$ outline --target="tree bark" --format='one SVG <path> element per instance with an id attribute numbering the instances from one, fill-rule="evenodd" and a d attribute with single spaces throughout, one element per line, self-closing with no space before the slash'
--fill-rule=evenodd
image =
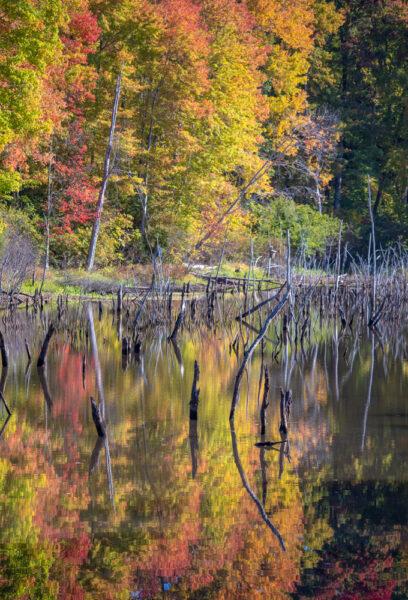
<path id="1" fill-rule="evenodd" d="M 121 73 L 119 73 L 117 78 L 116 85 L 114 102 L 112 112 L 111 122 L 109 134 L 109 138 L 105 156 L 103 174 L 101 186 L 98 198 L 97 210 L 93 226 L 86 267 L 88 271 L 93 270 L 97 242 L 99 234 L 101 217 L 103 209 L 107 186 L 110 175 L 110 164 L 114 138 L 121 88 Z"/>
<path id="2" fill-rule="evenodd" d="M 381 175 L 378 182 L 378 187 L 376 197 L 373 208 L 373 212 L 374 216 L 376 216 L 378 211 L 379 206 L 381 202 L 383 194 L 383 189 L 384 185 L 383 178 Z"/>

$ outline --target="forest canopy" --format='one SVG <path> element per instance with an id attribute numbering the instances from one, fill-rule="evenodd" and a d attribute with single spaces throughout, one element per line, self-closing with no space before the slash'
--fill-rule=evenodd
<path id="1" fill-rule="evenodd" d="M 279 242 L 283 226 L 290 228 L 295 247 L 307 243 L 307 252 L 322 252 L 338 235 L 340 223 L 352 247 L 363 248 L 368 238 L 367 186 L 370 181 L 379 244 L 408 243 L 408 176 L 407 172 L 408 118 L 408 12 L 404 0 L 177 0 L 14 0 L 0 0 L 0 188 L 1 232 L 20 222 L 33 229 L 32 241 L 53 265 L 84 265 L 97 222 L 96 265 L 145 261 L 158 244 L 172 260 L 183 260 L 194 249 L 212 251 L 221 245 L 235 258 L 247 253 L 252 238 L 261 250 Z"/>

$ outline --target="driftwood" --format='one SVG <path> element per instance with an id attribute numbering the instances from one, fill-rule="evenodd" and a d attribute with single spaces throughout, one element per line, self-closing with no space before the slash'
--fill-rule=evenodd
<path id="1" fill-rule="evenodd" d="M 52 337 L 55 332 L 55 328 L 52 322 L 49 326 L 48 330 L 43 342 L 37 362 L 37 367 L 41 367 L 44 366 L 47 353 L 49 344 Z"/>
<path id="2" fill-rule="evenodd" d="M 92 417 L 99 437 L 104 438 L 106 437 L 106 428 L 101 415 L 99 407 L 96 403 L 93 397 L 90 397 L 91 406 L 92 410 Z"/>
<path id="3" fill-rule="evenodd" d="M 198 382 L 200 373 L 198 363 L 195 359 L 194 366 L 194 375 L 191 394 L 190 407 L 190 420 L 197 420 L 198 415 L 198 411 L 199 395 L 200 391 L 197 387 Z"/>

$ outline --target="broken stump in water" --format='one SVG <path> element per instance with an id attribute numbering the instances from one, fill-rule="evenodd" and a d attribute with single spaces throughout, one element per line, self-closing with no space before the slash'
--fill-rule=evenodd
<path id="1" fill-rule="evenodd" d="M 194 375 L 191 394 L 190 407 L 190 420 L 197 420 L 198 416 L 198 411 L 199 395 L 200 391 L 197 386 L 199 379 L 199 373 L 200 375 L 198 363 L 195 359 L 194 366 Z"/>
<path id="2" fill-rule="evenodd" d="M 260 411 L 261 429 L 261 435 L 264 436 L 266 431 L 266 411 L 269 405 L 268 397 L 270 384 L 269 383 L 269 372 L 267 366 L 265 366 L 264 375 L 264 389 L 263 398 Z"/>

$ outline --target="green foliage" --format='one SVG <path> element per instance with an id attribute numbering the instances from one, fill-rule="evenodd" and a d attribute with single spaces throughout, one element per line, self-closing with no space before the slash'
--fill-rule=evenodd
<path id="1" fill-rule="evenodd" d="M 45 541 L 41 541 L 39 532 L 34 523 L 34 506 L 36 489 L 41 485 L 41 477 L 36 483 L 23 476 L 12 473 L 11 462 L 4 460 L 0 460 L 0 511 L 3 516 L 0 520 L 0 570 L 2 575 L 0 583 L 0 596 L 6 600 L 16 600 L 26 598 L 34 600 L 55 600 L 58 596 L 58 585 L 50 579 L 50 570 L 55 559 L 51 543 Z"/>
<path id="2" fill-rule="evenodd" d="M 41 229 L 39 227 L 38 219 L 35 214 L 28 210 L 24 211 L 19 209 L 0 207 L 0 246 L 2 245 L 7 231 L 12 227 L 25 235 L 32 240 L 37 247 L 39 247 L 42 241 Z"/>
<path id="3" fill-rule="evenodd" d="M 137 255 L 141 245 L 141 236 L 140 231 L 133 228 L 133 219 L 129 216 L 115 211 L 106 213 L 100 227 L 99 244 L 97 248 L 97 260 L 99 267 L 103 267 L 113 263 L 122 262 L 125 258 L 125 251 L 132 252 Z M 52 241 L 52 248 L 55 255 L 65 258 L 65 264 L 68 266 L 77 266 L 83 263 L 88 250 L 91 231 L 88 227 L 82 227 L 73 232 L 69 232 L 63 233 Z"/>
<path id="4" fill-rule="evenodd" d="M 13 2 L 6 0 L 0 0 L 0 11 L 1 17 L 0 38 L 0 151 L 25 136 L 36 137 L 40 131 L 46 131 L 50 124 L 42 115 L 42 97 L 46 68 L 56 57 L 60 49 L 59 28 L 62 18 L 62 4 L 60 0 L 40 0 L 36 3 L 29 0 L 20 0 Z M 17 189 L 20 178 L 19 170 L 13 168 L 14 158 L 11 154 L 8 163 L 0 171 L 0 193 L 4 196 Z"/>
<path id="5" fill-rule="evenodd" d="M 289 199 L 283 198 L 277 198 L 265 205 L 254 203 L 252 207 L 254 223 L 253 228 L 258 244 L 263 246 L 271 242 L 285 239 L 287 230 L 290 230 L 292 245 L 296 248 L 303 247 L 307 256 L 324 251 L 328 243 L 338 235 L 339 227 L 339 220 L 328 215 L 320 214 L 309 205 L 300 205 Z"/>

